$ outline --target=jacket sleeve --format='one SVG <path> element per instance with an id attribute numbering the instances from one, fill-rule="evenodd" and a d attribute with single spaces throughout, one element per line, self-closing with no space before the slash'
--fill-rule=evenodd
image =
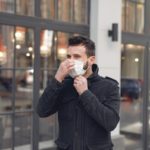
<path id="1" fill-rule="evenodd" d="M 58 82 L 54 77 L 48 84 L 48 85 L 39 99 L 36 109 L 37 113 L 40 117 L 46 117 L 51 115 L 55 113 L 58 109 L 59 104 L 60 102 L 60 98 L 59 98 L 61 93 L 62 87 L 62 83 Z"/>
<path id="2" fill-rule="evenodd" d="M 108 131 L 112 131 L 117 125 L 119 121 L 119 112 L 120 102 L 119 93 L 119 89 L 117 84 L 115 84 L 110 86 L 107 92 L 107 96 L 104 100 L 100 100 L 89 90 L 86 91 L 80 95 L 79 99 L 80 99 L 83 106 L 87 112 L 98 124 L 102 126 Z"/>

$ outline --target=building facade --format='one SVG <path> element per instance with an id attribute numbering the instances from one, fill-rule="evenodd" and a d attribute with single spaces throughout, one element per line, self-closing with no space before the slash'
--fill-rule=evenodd
<path id="1" fill-rule="evenodd" d="M 112 77 L 118 81 L 120 86 L 121 101 L 120 116 L 121 120 L 118 126 L 112 133 L 115 149 L 122 150 L 122 149 L 135 150 L 139 148 L 142 150 L 147 150 L 150 144 L 149 135 L 149 112 L 150 101 L 149 94 L 149 66 L 150 16 L 149 8 L 150 4 L 149 0 L 114 0 L 110 2 L 109 0 L 32 0 L 28 1 L 24 0 L 0 0 L 0 149 L 5 150 L 23 149 L 42 150 L 50 148 L 54 146 L 54 141 L 58 133 L 57 114 L 44 119 L 40 119 L 35 112 L 35 107 L 39 97 L 46 86 L 48 81 L 55 73 L 61 61 L 65 59 L 66 55 L 67 41 L 68 37 L 72 35 L 82 35 L 87 36 L 94 40 L 96 44 L 96 59 L 100 69 L 100 75 Z"/>

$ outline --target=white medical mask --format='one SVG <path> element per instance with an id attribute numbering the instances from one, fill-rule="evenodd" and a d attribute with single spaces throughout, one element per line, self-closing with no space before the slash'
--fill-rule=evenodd
<path id="1" fill-rule="evenodd" d="M 85 68 L 84 64 L 85 63 L 79 60 L 74 60 L 74 64 L 75 62 L 74 67 L 69 73 L 69 75 L 73 78 L 79 75 L 83 75 L 86 71 L 87 68 Z"/>

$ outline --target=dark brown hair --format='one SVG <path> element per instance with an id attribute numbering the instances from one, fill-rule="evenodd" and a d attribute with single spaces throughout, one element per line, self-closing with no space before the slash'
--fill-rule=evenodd
<path id="1" fill-rule="evenodd" d="M 72 36 L 74 37 L 70 37 L 68 40 L 68 45 L 71 46 L 83 45 L 86 49 L 86 52 L 88 57 L 91 56 L 95 56 L 95 43 L 93 41 L 86 37 L 80 36 Z"/>

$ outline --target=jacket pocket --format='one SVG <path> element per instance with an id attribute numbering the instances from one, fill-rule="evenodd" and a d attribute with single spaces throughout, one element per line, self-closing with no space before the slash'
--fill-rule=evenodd
<path id="1" fill-rule="evenodd" d="M 55 142 L 58 148 L 65 150 L 67 150 L 69 148 L 69 144 L 59 140 L 56 140 Z"/>

